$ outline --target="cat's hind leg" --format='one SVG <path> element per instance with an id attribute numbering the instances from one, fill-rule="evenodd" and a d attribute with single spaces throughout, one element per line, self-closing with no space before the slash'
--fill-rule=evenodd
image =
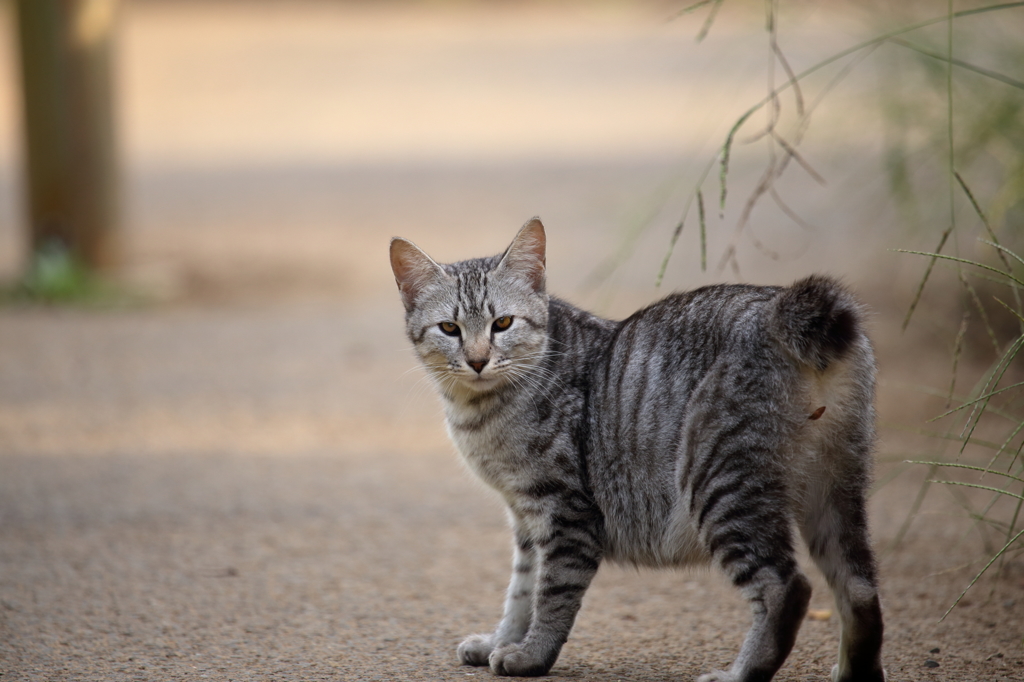
<path id="1" fill-rule="evenodd" d="M 690 518 L 707 553 L 742 592 L 751 606 L 753 622 L 730 670 L 713 672 L 699 678 L 700 682 L 763 682 L 772 679 L 791 651 L 810 600 L 811 586 L 795 562 L 790 477 L 779 451 L 788 438 L 788 421 L 780 413 L 772 382 L 758 378 L 772 375 L 761 368 L 721 363 L 692 395 L 685 431 L 686 454 L 682 459 L 678 477 Z"/>
<path id="2" fill-rule="evenodd" d="M 749 682 L 770 680 L 789 654 L 805 615 L 811 592 L 810 584 L 797 565 L 793 544 L 791 511 L 785 478 L 771 457 L 754 445 L 758 440 L 749 434 L 743 436 L 745 417 L 721 421 L 701 441 L 708 450 L 698 447 L 690 477 L 691 510 L 702 542 L 713 559 L 747 598 L 751 608 L 753 621 L 738 655 L 730 669 L 702 676 L 699 682 Z"/>
<path id="3" fill-rule="evenodd" d="M 786 513 L 765 514 L 765 507 L 771 508 L 776 500 L 759 499 L 757 495 L 750 495 L 745 503 L 726 512 L 724 522 L 715 525 L 707 531 L 707 544 L 715 560 L 745 596 L 750 604 L 753 621 L 739 653 L 728 671 L 717 671 L 701 676 L 698 682 L 765 682 L 772 679 L 791 651 L 806 612 L 811 593 L 810 583 L 797 566 L 793 552 L 789 517 Z"/>
<path id="4" fill-rule="evenodd" d="M 493 633 L 472 635 L 466 638 L 458 647 L 458 658 L 463 665 L 487 666 L 492 652 L 503 645 L 521 642 L 525 637 L 530 625 L 532 614 L 532 604 L 537 568 L 536 548 L 531 540 L 520 532 L 516 532 L 512 574 L 505 601 L 503 618 Z"/>
<path id="5" fill-rule="evenodd" d="M 864 491 L 867 478 L 863 470 L 869 451 L 865 447 L 857 459 L 845 458 L 842 466 L 832 467 L 811 480 L 800 525 L 811 556 L 826 578 L 834 594 L 841 623 L 839 662 L 832 671 L 833 682 L 884 682 L 885 676 L 881 661 L 883 622 L 877 587 L 876 567 L 868 536 Z"/>

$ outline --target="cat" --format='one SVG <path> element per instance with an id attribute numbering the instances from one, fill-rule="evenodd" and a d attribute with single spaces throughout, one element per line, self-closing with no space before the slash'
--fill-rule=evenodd
<path id="1" fill-rule="evenodd" d="M 699 676 L 699 682 L 770 681 L 790 652 L 809 603 L 811 586 L 796 562 L 792 529 L 795 523 L 834 593 L 841 622 L 839 661 L 831 671 L 834 682 L 885 680 L 881 659 L 883 624 L 865 506 L 874 437 L 874 358 L 859 305 L 841 285 L 826 276 L 811 276 L 790 286 L 719 285 L 673 294 L 620 321 L 605 320 L 546 294 L 545 228 L 536 217 L 525 224 L 502 255 L 441 265 L 408 240 L 393 238 L 390 247 L 391 264 L 404 306 L 407 336 L 442 397 L 449 434 L 471 470 L 500 494 L 508 507 L 514 538 L 513 570 L 501 620 L 494 632 L 465 638 L 456 651 L 462 664 L 488 667 L 497 675 L 540 676 L 551 670 L 572 627 L 584 593 L 603 559 L 651 568 L 715 563 L 749 599 L 754 621 L 731 668 Z"/>

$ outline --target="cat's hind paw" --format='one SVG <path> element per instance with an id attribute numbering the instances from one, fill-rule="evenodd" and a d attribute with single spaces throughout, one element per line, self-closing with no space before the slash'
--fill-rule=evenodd
<path id="1" fill-rule="evenodd" d="M 519 644 L 508 644 L 494 650 L 491 654 L 489 660 L 491 671 L 496 675 L 520 677 L 532 677 L 546 675 L 553 664 L 553 660 L 547 660 L 551 657 L 539 657 L 528 649 Z"/>
<path id="2" fill-rule="evenodd" d="M 457 650 L 458 656 L 461 664 L 475 666 L 485 666 L 489 665 L 489 658 L 494 648 L 494 636 L 489 634 L 478 634 L 471 635 L 461 642 Z"/>

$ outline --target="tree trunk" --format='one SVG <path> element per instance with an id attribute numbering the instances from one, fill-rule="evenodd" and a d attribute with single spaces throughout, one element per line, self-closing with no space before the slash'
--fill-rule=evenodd
<path id="1" fill-rule="evenodd" d="M 119 0 L 18 0 L 17 9 L 21 54 L 30 243 L 34 252 L 52 245 L 67 249 L 76 260 L 92 269 L 109 270 L 120 261 L 118 175 L 113 115 L 112 70 L 112 35 Z"/>

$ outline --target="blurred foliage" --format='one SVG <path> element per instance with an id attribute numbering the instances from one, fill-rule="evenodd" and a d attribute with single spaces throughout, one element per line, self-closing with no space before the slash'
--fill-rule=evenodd
<path id="1" fill-rule="evenodd" d="M 898 545 L 920 507 L 931 484 L 944 484 L 981 532 L 986 555 L 977 561 L 984 564 L 950 608 L 954 607 L 977 581 L 995 566 L 1002 572 L 1008 559 L 1021 556 L 1024 551 L 1024 386 L 1020 357 L 1024 346 L 1024 310 L 1021 293 L 1024 283 L 1024 262 L 1019 255 L 993 241 L 984 242 L 997 256 L 998 266 L 935 253 L 908 252 L 952 263 L 957 267 L 964 288 L 973 291 L 972 300 L 997 352 L 997 357 L 976 379 L 968 392 L 957 392 L 957 362 L 963 349 L 969 314 L 965 312 L 955 343 L 952 378 L 945 396 L 948 410 L 929 421 L 936 426 L 922 432 L 938 441 L 956 446 L 954 454 L 941 447 L 935 449 L 943 458 L 908 463 L 928 467 L 927 476 L 893 545 Z M 1018 323 L 1014 334 L 1004 340 L 990 322 L 971 279 L 990 284 L 991 299 L 1011 313 Z M 975 492 L 973 496 L 962 493 L 963 488 Z"/>
<path id="2" fill-rule="evenodd" d="M 59 241 L 49 241 L 34 252 L 28 271 L 18 283 L 4 291 L 0 291 L 0 299 L 16 302 L 55 304 L 107 305 L 125 303 L 129 298 L 126 293 L 96 275 L 75 258 L 71 251 Z"/>
<path id="3" fill-rule="evenodd" d="M 954 8 L 952 3 L 920 2 L 891 8 L 897 22 L 909 24 L 926 12 L 939 13 L 945 3 L 948 20 L 941 30 L 919 31 L 889 41 L 893 48 L 882 53 L 876 63 L 885 134 L 884 166 L 890 190 L 898 202 L 905 222 L 937 245 L 929 260 L 903 324 L 907 326 L 937 260 L 948 265 L 947 277 L 931 286 L 960 289 L 961 325 L 952 324 L 953 360 L 946 400 L 949 409 L 931 421 L 939 427 L 924 433 L 954 446 L 952 453 L 939 444 L 930 460 L 914 462 L 928 468 L 925 480 L 894 545 L 901 540 L 933 483 L 942 483 L 978 529 L 986 553 L 976 561 L 982 566 L 950 609 L 993 567 L 1002 572 L 1008 559 L 1019 558 L 1024 549 L 1024 390 L 1020 353 L 1024 345 L 1024 310 L 1020 288 L 1024 287 L 1024 263 L 1019 256 L 1021 227 L 1024 223 L 1024 42 L 1024 7 L 1019 3 Z M 983 371 L 959 370 L 960 358 L 969 351 L 975 356 L 994 358 Z M 956 390 L 965 373 L 972 386 L 966 391 Z M 990 8 L 990 12 L 952 16 L 957 12 Z"/>
<path id="4" fill-rule="evenodd" d="M 944 203 L 935 198 L 947 193 L 950 185 L 950 163 L 971 187 L 988 198 L 984 201 L 990 226 L 1013 243 L 1024 220 L 1024 41 L 1024 8 L 1015 4 L 980 15 L 968 15 L 952 21 L 952 37 L 936 30 L 915 32 L 890 41 L 891 48 L 880 52 L 876 62 L 885 135 L 884 166 L 890 189 L 900 203 L 908 223 L 918 227 L 951 222 Z M 889 22 L 913 23 L 910 10 L 919 16 L 927 10 L 941 14 L 943 2 L 891 5 Z M 975 219 L 962 227 L 977 232 L 983 227 Z M 947 55 L 949 37 L 953 48 L 951 75 Z M 960 211 L 970 211 L 969 203 L 959 196 Z"/>
<path id="5" fill-rule="evenodd" d="M 747 135 L 755 113 L 767 112 L 767 123 L 751 138 L 766 145 L 768 161 L 762 176 L 748 197 L 718 266 L 739 269 L 735 251 L 742 237 L 766 254 L 773 252 L 746 231 L 752 211 L 761 201 L 771 201 L 796 224 L 804 223 L 776 189 L 777 182 L 795 165 L 819 182 L 825 182 L 798 151 L 817 105 L 853 72 L 874 65 L 878 72 L 876 92 L 881 106 L 884 131 L 883 165 L 889 188 L 903 210 L 903 224 L 929 229 L 941 224 L 941 251 L 957 221 L 957 212 L 971 211 L 963 196 L 955 197 L 954 172 L 959 172 L 971 186 L 983 190 L 992 228 L 1000 230 L 1008 223 L 1019 226 L 1024 216 L 1024 47 L 1024 2 L 992 3 L 915 2 L 889 3 L 866 0 L 837 3 L 833 8 L 859 18 L 867 38 L 797 71 L 791 67 L 779 30 L 783 9 L 806 10 L 816 4 L 794 0 L 764 0 L 765 31 L 770 57 L 766 65 L 769 93 L 737 118 L 719 148 L 700 173 L 671 238 L 658 278 L 660 284 L 679 236 L 693 209 L 702 208 L 713 177 L 717 175 L 719 216 L 723 218 L 729 193 L 731 155 L 741 132 Z M 726 0 L 703 0 L 683 7 L 675 16 L 697 15 L 702 21 L 696 40 L 706 37 Z M 704 211 L 698 211 L 702 266 L 707 263 Z M 814 92 L 804 92 L 812 76 L 827 83 L 816 83 Z"/>
<path id="6" fill-rule="evenodd" d="M 881 163 L 888 187 L 902 214 L 901 222 L 935 246 L 931 252 L 909 251 L 927 258 L 904 322 L 906 328 L 927 286 L 960 291 L 952 297 L 963 304 L 949 330 L 954 349 L 948 390 L 935 389 L 947 402 L 948 411 L 931 420 L 945 428 L 922 431 L 937 442 L 955 445 L 955 454 L 943 447 L 911 464 L 927 467 L 928 474 L 893 545 L 898 545 L 933 483 L 943 483 L 979 528 L 987 554 L 976 561 L 983 565 L 964 592 L 990 569 L 1024 553 L 1024 369 L 1019 358 L 1024 347 L 1024 266 L 1019 239 L 1024 223 L 1024 27 L 1024 2 L 990 3 L 926 0 L 898 3 L 864 0 L 843 5 L 861 16 L 868 37 L 798 72 L 791 69 L 779 38 L 780 5 L 808 7 L 805 1 L 764 0 L 766 42 L 769 48 L 769 94 L 737 118 L 715 156 L 704 167 L 673 235 L 661 271 L 662 275 L 693 205 L 697 203 L 703 265 L 706 260 L 704 199 L 717 164 L 719 211 L 723 215 L 728 194 L 730 154 L 738 133 L 757 111 L 768 110 L 768 122 L 754 137 L 767 145 L 769 160 L 762 177 L 748 198 L 720 264 L 737 270 L 736 245 L 743 232 L 753 208 L 762 200 L 771 200 L 797 223 L 799 219 L 774 188 L 793 161 L 814 176 L 798 150 L 815 105 L 802 92 L 808 75 L 833 70 L 832 80 L 815 94 L 815 104 L 852 71 L 872 63 L 877 69 L 877 92 L 884 127 Z M 966 348 L 988 346 L 996 359 L 975 378 L 969 391 L 957 391 L 958 377 L 972 370 L 959 365 Z M 685 6 L 678 15 L 704 12 L 697 40 L 707 35 L 724 0 L 706 0 Z M 937 262 L 948 266 L 941 282 L 928 284 Z M 795 127 L 778 125 L 785 107 L 798 119 Z"/>

